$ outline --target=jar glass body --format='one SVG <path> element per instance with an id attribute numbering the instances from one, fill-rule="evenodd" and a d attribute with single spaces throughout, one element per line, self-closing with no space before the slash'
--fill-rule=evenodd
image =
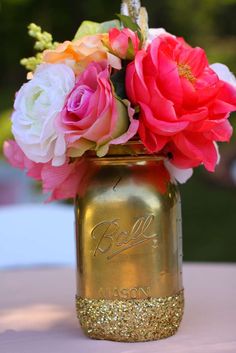
<path id="1" fill-rule="evenodd" d="M 90 158 L 91 174 L 82 197 L 77 198 L 75 204 L 77 260 L 77 313 L 82 327 L 86 334 L 93 338 L 130 342 L 152 340 L 170 336 L 175 333 L 180 323 L 183 312 L 182 255 L 182 241 L 180 196 L 177 187 L 170 182 L 162 160 L 154 156 L 138 155 L 112 155 L 105 158 Z"/>

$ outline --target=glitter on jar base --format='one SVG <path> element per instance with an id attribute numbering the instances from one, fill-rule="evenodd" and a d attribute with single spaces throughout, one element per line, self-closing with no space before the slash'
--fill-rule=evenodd
<path id="1" fill-rule="evenodd" d="M 182 319 L 184 307 L 184 296 L 183 290 L 172 296 L 156 298 L 129 300 L 122 300 L 92 299 L 76 297 L 76 304 L 77 314 L 82 328 L 89 337 L 97 339 L 105 339 L 114 341 L 131 342 L 137 342 L 155 340 L 165 338 L 175 334 L 179 326 Z"/>

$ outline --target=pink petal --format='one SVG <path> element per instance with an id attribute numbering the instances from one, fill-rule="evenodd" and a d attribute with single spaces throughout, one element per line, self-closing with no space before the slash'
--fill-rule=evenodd
<path id="1" fill-rule="evenodd" d="M 149 104 L 150 107 L 154 115 L 159 116 L 157 117 L 161 120 L 175 121 L 177 120 L 176 113 L 174 107 L 174 103 L 163 96 L 159 90 L 155 80 L 154 79 L 154 78 L 149 76 L 146 80 L 147 85 L 152 93 L 151 100 Z"/>
<path id="2" fill-rule="evenodd" d="M 18 145 L 14 140 L 4 141 L 3 150 L 4 154 L 8 161 L 12 166 L 16 168 L 23 169 L 25 168 L 25 155 Z"/>
<path id="3" fill-rule="evenodd" d="M 215 146 L 213 142 L 206 139 L 202 134 L 186 133 L 184 134 L 179 134 L 173 139 L 175 144 L 178 148 L 183 154 L 191 159 L 199 161 L 199 164 L 202 163 L 205 165 L 206 169 L 210 171 L 214 171 L 215 166 L 217 162 L 217 154 Z"/>
<path id="4" fill-rule="evenodd" d="M 189 65 L 194 76 L 197 77 L 201 74 L 206 66 L 208 66 L 208 61 L 205 53 L 203 49 L 198 47 L 196 48 L 191 48 L 188 50 L 182 50 L 180 55 L 179 58 L 179 62 L 185 64 Z"/>
<path id="5" fill-rule="evenodd" d="M 165 145 L 168 141 L 168 138 L 164 136 L 157 136 L 150 131 L 152 130 L 147 129 L 143 123 L 141 119 L 139 125 L 139 129 L 138 131 L 141 139 L 143 143 L 146 147 L 150 153 L 157 152 L 159 152 Z"/>
<path id="6" fill-rule="evenodd" d="M 211 129 L 211 130 L 204 133 L 204 136 L 210 140 L 215 141 L 220 141 L 222 142 L 227 141 L 227 143 L 230 139 L 232 135 L 233 131 L 233 129 L 229 121 L 225 120 L 225 121 L 219 124 L 215 125 L 215 127 Z"/>
<path id="7" fill-rule="evenodd" d="M 24 153 L 18 145 L 14 140 L 4 141 L 3 151 L 4 149 L 4 154 L 8 160 L 8 161 L 13 167 L 18 168 L 24 170 L 26 170 L 28 176 L 33 178 L 36 180 L 41 180 L 41 173 L 43 165 L 42 163 L 36 163 L 28 159 Z"/>
<path id="8" fill-rule="evenodd" d="M 208 108 L 206 107 L 202 107 L 200 108 L 192 111 L 188 113 L 181 114 L 179 120 L 184 121 L 192 122 L 194 123 L 198 121 L 200 121 L 207 117 L 209 113 L 208 112 Z"/>
<path id="9" fill-rule="evenodd" d="M 142 119 L 146 126 L 156 134 L 160 135 L 169 136 L 174 135 L 179 132 L 186 128 L 189 124 L 189 122 L 187 121 L 163 121 L 158 119 L 154 117 L 152 112 L 150 108 L 146 105 L 142 103 L 141 106 L 141 110 L 140 119 Z"/>

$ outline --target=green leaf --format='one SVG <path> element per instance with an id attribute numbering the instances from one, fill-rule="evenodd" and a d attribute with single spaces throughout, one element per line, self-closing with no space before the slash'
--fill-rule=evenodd
<path id="1" fill-rule="evenodd" d="M 6 110 L 0 113 L 0 129 L 1 133 L 0 138 L 0 158 L 2 154 L 2 152 L 3 144 L 5 140 L 9 139 L 12 137 L 11 128 L 11 121 L 10 117 L 12 113 L 12 110 Z"/>
<path id="2" fill-rule="evenodd" d="M 126 59 L 129 60 L 133 60 L 134 58 L 134 48 L 131 38 L 128 38 L 128 49 L 126 55 Z"/>
<path id="3" fill-rule="evenodd" d="M 83 37 L 88 35 L 92 35 L 96 33 L 98 33 L 98 31 L 100 24 L 96 22 L 88 21 L 83 21 L 76 33 L 74 40 L 79 39 Z"/>
<path id="4" fill-rule="evenodd" d="M 135 32 L 136 31 L 140 31 L 140 27 L 134 22 L 133 21 L 130 16 L 123 15 L 121 14 L 117 14 L 118 17 L 124 26 L 125 27 L 130 29 Z"/>
<path id="5" fill-rule="evenodd" d="M 74 40 L 76 40 L 88 35 L 93 35 L 99 33 L 106 33 L 112 28 L 120 28 L 120 22 L 117 20 L 110 20 L 112 21 L 108 21 L 101 23 L 99 23 L 91 21 L 83 21 L 76 33 Z"/>

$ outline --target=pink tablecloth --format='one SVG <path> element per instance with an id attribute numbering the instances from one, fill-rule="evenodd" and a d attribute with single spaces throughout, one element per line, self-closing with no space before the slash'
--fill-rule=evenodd
<path id="1" fill-rule="evenodd" d="M 13 271 L 0 271 L 0 353 L 7 353 L 139 353 L 221 353 L 236 352 L 236 265 L 194 264 L 184 264 L 184 276 L 186 299 L 186 307 L 183 322 L 177 334 L 170 338 L 159 341 L 143 343 L 121 343 L 91 340 L 84 336 L 80 329 L 75 316 L 74 303 L 75 286 L 74 271 L 68 268 L 19 270 Z"/>

